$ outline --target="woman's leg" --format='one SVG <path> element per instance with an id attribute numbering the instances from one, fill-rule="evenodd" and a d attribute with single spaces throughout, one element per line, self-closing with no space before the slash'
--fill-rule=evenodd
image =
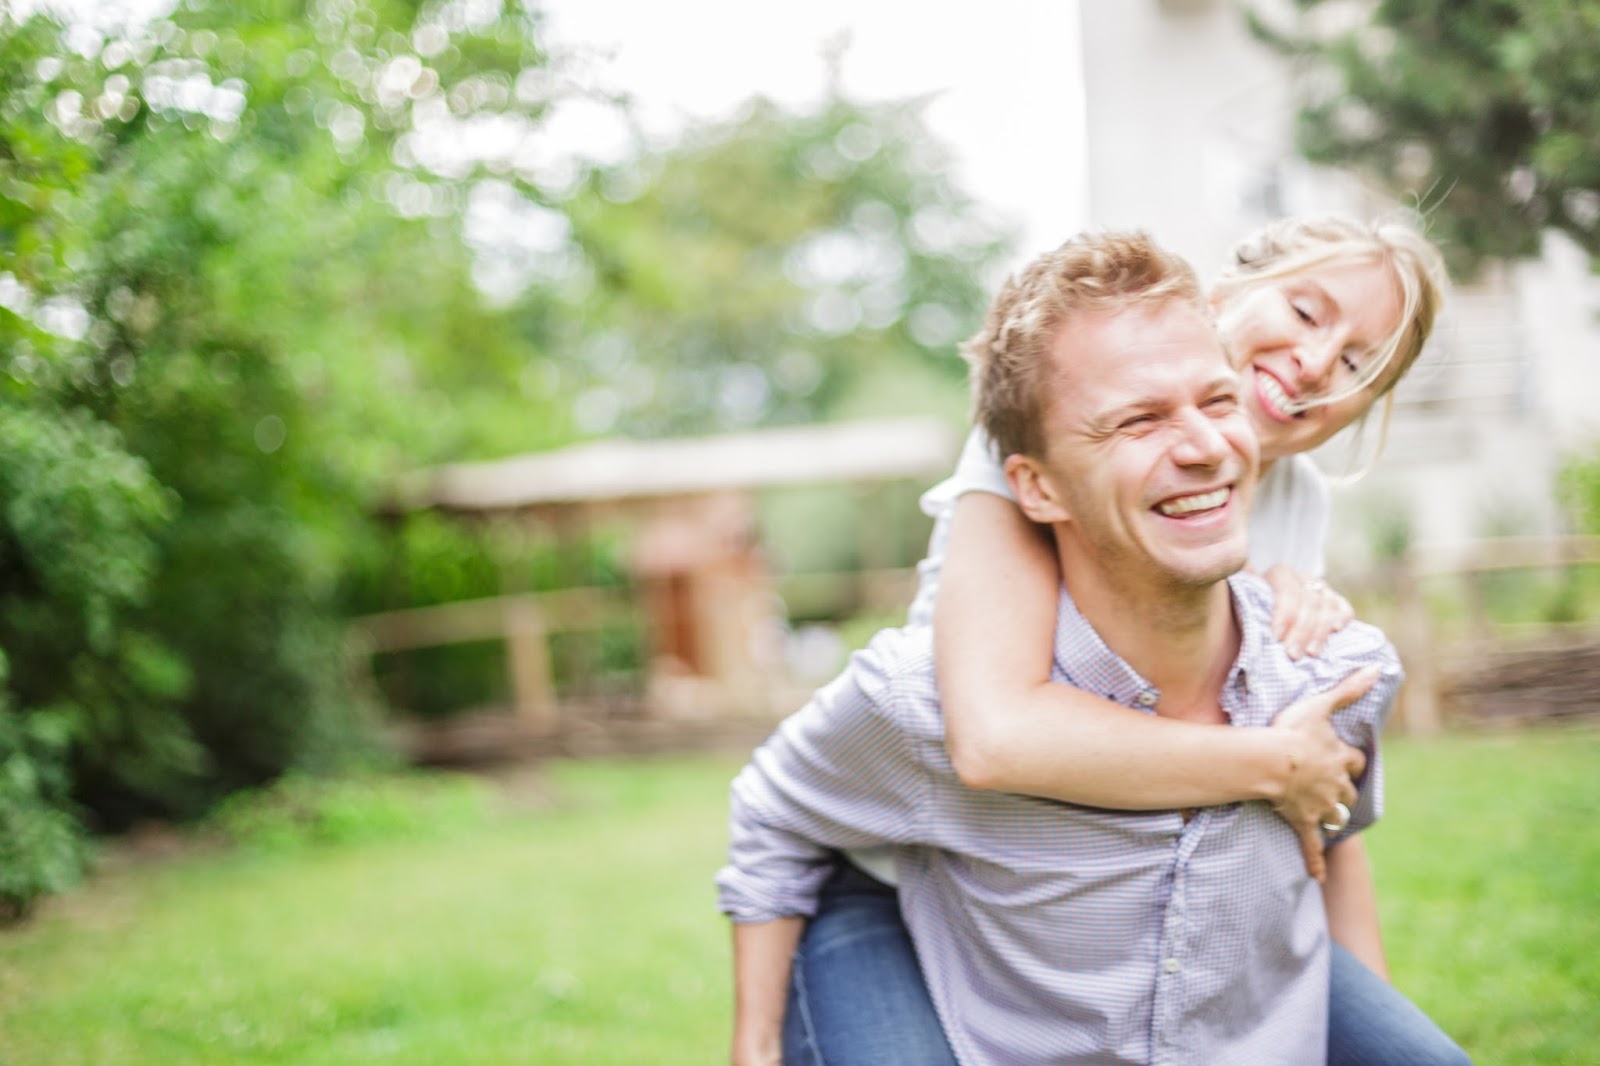
<path id="1" fill-rule="evenodd" d="M 840 857 L 835 872 L 821 892 L 818 911 L 810 921 L 796 953 L 784 1029 L 784 1063 L 788 1066 L 954 1066 L 955 1062 L 933 1008 L 913 948 L 901 918 L 896 891 Z"/>
<path id="2" fill-rule="evenodd" d="M 1424 1013 L 1394 987 L 1375 974 L 1337 944 L 1333 944 L 1331 965 L 1328 1066 L 1470 1066 L 1470 1058 Z"/>

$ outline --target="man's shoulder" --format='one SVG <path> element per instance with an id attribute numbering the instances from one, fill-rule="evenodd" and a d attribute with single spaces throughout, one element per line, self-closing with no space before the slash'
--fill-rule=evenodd
<path id="1" fill-rule="evenodd" d="M 1400 666 L 1398 653 L 1385 633 L 1374 624 L 1353 620 L 1329 636 L 1322 654 L 1288 661 L 1289 668 L 1312 674 L 1327 673 L 1340 676 L 1352 669 L 1367 665 L 1398 671 Z M 1255 574 L 1241 573 L 1231 578 L 1230 582 L 1240 614 L 1246 614 L 1264 634 L 1264 641 L 1276 646 L 1270 635 L 1271 619 L 1275 596 L 1269 583 Z"/>
<path id="2" fill-rule="evenodd" d="M 869 696 L 887 698 L 900 692 L 937 699 L 931 626 L 925 624 L 882 628 L 861 648 L 851 653 L 840 679 L 848 678 L 853 685 Z"/>

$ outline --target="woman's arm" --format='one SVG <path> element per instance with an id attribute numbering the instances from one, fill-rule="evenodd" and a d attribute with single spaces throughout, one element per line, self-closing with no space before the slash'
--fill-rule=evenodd
<path id="1" fill-rule="evenodd" d="M 936 665 L 951 759 L 962 780 L 971 787 L 1015 792 L 1116 809 L 1167 809 L 1250 800 L 1270 801 L 1301 833 L 1313 875 L 1321 874 L 1319 820 L 1350 792 L 1350 779 L 1364 765 L 1360 753 L 1337 739 L 1326 716 L 1360 695 L 1373 680 L 1350 679 L 1303 712 L 1282 715 L 1283 725 L 1262 729 L 1225 729 L 1142 714 L 1083 691 L 1049 682 L 1060 578 L 1053 550 L 1045 536 L 1008 500 L 983 492 L 968 492 L 957 501 L 935 612 Z"/>
<path id="2" fill-rule="evenodd" d="M 1327 874 L 1323 889 L 1331 937 L 1376 974 L 1388 981 L 1389 975 L 1380 933 L 1376 896 L 1368 857 L 1361 837 L 1357 835 L 1336 843 L 1326 854 Z"/>
<path id="3" fill-rule="evenodd" d="M 780 1066 L 782 1055 L 782 1029 L 793 956 L 804 928 L 804 918 L 790 917 L 755 923 L 734 923 L 733 930 L 735 1013 L 731 1061 L 734 1066 Z"/>

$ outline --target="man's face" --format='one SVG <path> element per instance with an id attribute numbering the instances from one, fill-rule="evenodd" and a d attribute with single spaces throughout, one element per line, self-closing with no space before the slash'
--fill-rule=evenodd
<path id="1" fill-rule="evenodd" d="M 1241 407 L 1240 386 L 1210 319 L 1194 305 L 1177 300 L 1082 318 L 1065 326 L 1052 347 L 1045 418 L 1046 455 L 1041 476 L 1053 487 L 1066 524 L 1057 534 L 1077 539 L 1100 564 L 1115 567 L 1120 575 L 1195 586 L 1210 585 L 1243 567 L 1247 554 L 1247 515 L 1258 462 L 1257 443 L 1247 414 Z"/>

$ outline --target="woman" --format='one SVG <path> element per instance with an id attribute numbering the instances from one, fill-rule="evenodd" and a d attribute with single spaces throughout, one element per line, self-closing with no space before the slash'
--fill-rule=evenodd
<path id="1" fill-rule="evenodd" d="M 933 622 L 951 761 L 967 785 L 1118 809 L 1168 809 L 1266 799 L 1300 832 L 1312 876 L 1338 882 L 1348 903 L 1328 915 L 1334 941 L 1329 1063 L 1461 1063 L 1467 1058 L 1432 1022 L 1387 983 L 1369 870 L 1360 837 L 1341 842 L 1323 857 L 1320 827 L 1349 796 L 1363 760 L 1333 737 L 1326 713 L 1362 694 L 1346 685 L 1319 708 L 1298 708 L 1271 729 L 1221 729 L 1144 715 L 1048 680 L 1059 581 L 1054 553 L 1013 504 L 997 459 L 975 434 L 951 479 L 924 496 L 924 506 L 937 520 L 910 623 Z M 1262 476 L 1251 521 L 1251 564 L 1279 593 L 1273 630 L 1293 655 L 1316 653 L 1327 634 L 1351 619 L 1350 605 L 1319 580 L 1330 509 L 1326 484 L 1304 453 L 1365 416 L 1411 366 L 1432 328 L 1444 279 L 1438 253 L 1409 227 L 1318 217 L 1274 223 L 1238 247 L 1235 264 L 1212 288 L 1219 329 L 1244 379 L 1243 394 L 1261 443 Z M 797 952 L 784 1026 L 785 1063 L 952 1063 L 899 916 L 888 855 L 863 852 L 841 861 Z M 965 348 L 992 343 L 1003 324 L 990 322 Z"/>

